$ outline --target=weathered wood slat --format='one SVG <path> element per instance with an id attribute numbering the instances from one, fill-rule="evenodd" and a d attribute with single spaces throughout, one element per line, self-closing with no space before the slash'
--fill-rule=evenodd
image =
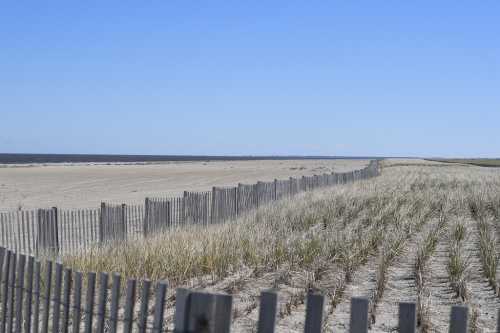
<path id="1" fill-rule="evenodd" d="M 307 303 L 305 325 L 305 333 L 321 333 L 323 325 L 324 299 L 324 295 L 310 293 L 307 298 Z"/>
<path id="2" fill-rule="evenodd" d="M 274 333 L 275 327 L 277 308 L 277 296 L 276 292 L 272 291 L 266 291 L 261 293 L 260 307 L 259 312 L 259 318 L 257 332 L 260 333 Z"/>
<path id="3" fill-rule="evenodd" d="M 55 332 L 60 332 L 60 325 L 61 303 L 62 279 L 63 267 L 61 263 L 56 263 L 55 272 L 54 288 L 53 303 L 53 312 L 52 317 L 53 321 L 52 326 L 52 330 Z"/>
<path id="4" fill-rule="evenodd" d="M 176 332 L 183 332 L 187 330 L 187 323 L 188 303 L 188 299 L 190 291 L 187 289 L 181 288 L 176 289 L 176 299 L 174 319 L 174 328 Z"/>
<path id="5" fill-rule="evenodd" d="M 355 298 L 357 297 L 351 299 L 350 326 L 350 333 L 368 333 L 368 312 L 369 302 L 367 298 Z"/>
<path id="6" fill-rule="evenodd" d="M 52 283 L 52 273 L 53 265 L 52 261 L 47 261 L 45 269 L 45 276 L 44 280 L 45 284 L 45 291 L 43 301 L 44 306 L 43 307 L 42 323 L 41 330 L 42 333 L 48 333 L 49 326 L 50 308 L 51 291 Z"/>
<path id="7" fill-rule="evenodd" d="M 136 294 L 136 280 L 130 279 L 127 282 L 126 299 L 125 304 L 124 317 L 123 322 L 124 320 L 124 328 L 123 333 L 131 333 L 133 328 L 133 316 Z"/>
<path id="8" fill-rule="evenodd" d="M 399 303 L 399 333 L 415 333 L 417 324 L 416 307 L 416 303 Z"/>
<path id="9" fill-rule="evenodd" d="M 109 333 L 117 333 L 118 321 L 119 299 L 120 299 L 121 277 L 117 274 L 113 274 L 112 285 L 111 299 L 110 312 L 110 326 Z"/>
<path id="10" fill-rule="evenodd" d="M 153 326 L 152 333 L 161 333 L 163 328 L 164 314 L 165 301 L 167 288 L 167 284 L 164 282 L 159 282 L 156 291 L 155 307 L 154 311 Z"/>
<path id="11" fill-rule="evenodd" d="M 22 332 L 22 325 L 23 321 L 22 312 L 25 278 L 26 255 L 19 255 L 18 268 L 17 276 L 16 291 L 16 307 L 15 314 L 16 312 L 15 318 L 16 316 L 15 332 L 18 333 Z"/>
<path id="12" fill-rule="evenodd" d="M 10 276 L 11 260 L 13 255 L 11 251 L 9 250 L 5 253 L 3 261 L 2 288 L 2 304 L 1 315 L 0 328 L 0 332 L 5 332 L 7 319 L 8 296 L 9 292 L 9 282 Z"/>
<path id="13" fill-rule="evenodd" d="M 70 308 L 71 296 L 72 274 L 72 270 L 65 267 L 64 272 L 64 282 L 62 303 L 63 305 L 62 321 L 61 325 L 63 333 L 67 333 L 69 330 Z"/>
<path id="14" fill-rule="evenodd" d="M 100 284 L 98 300 L 97 321 L 97 327 L 95 332 L 100 333 L 104 333 L 105 325 L 106 311 L 106 307 L 108 288 L 108 274 L 100 272 L 99 277 L 99 284 Z"/>
<path id="15" fill-rule="evenodd" d="M 189 294 L 188 299 L 187 326 L 187 332 L 198 332 L 215 333 L 215 325 L 214 321 L 215 307 L 215 295 L 204 293 L 193 292 Z"/>
<path id="16" fill-rule="evenodd" d="M 226 333 L 230 332 L 232 313 L 232 296 L 228 295 L 216 295 L 215 300 L 214 326 L 214 332 Z"/>
<path id="17" fill-rule="evenodd" d="M 34 295 L 35 299 L 34 304 L 33 327 L 33 332 L 38 333 L 39 331 L 39 324 L 40 302 L 40 281 L 42 272 L 41 271 L 41 262 L 36 260 L 35 265 L 35 270 L 34 275 L 35 273 L 34 286 Z"/>
<path id="18" fill-rule="evenodd" d="M 465 306 L 453 306 L 451 310 L 450 321 L 449 332 L 452 333 L 466 333 L 468 330 L 468 308 Z"/>
<path id="19" fill-rule="evenodd" d="M 33 294 L 32 287 L 33 289 L 34 271 L 34 265 L 35 261 L 33 256 L 29 256 L 26 271 L 26 294 L 24 312 L 25 317 L 24 324 L 24 332 L 27 333 L 31 332 L 31 322 L 32 304 Z"/>
<path id="20" fill-rule="evenodd" d="M 72 333 L 80 333 L 81 319 L 81 304 L 82 288 L 82 284 L 83 276 L 81 272 L 75 272 L 74 286 L 73 305 L 72 310 L 73 308 L 72 323 Z"/>
<path id="21" fill-rule="evenodd" d="M 87 285 L 86 302 L 85 309 L 84 332 L 86 333 L 92 333 L 93 327 L 93 314 L 95 299 L 96 272 L 89 272 L 87 275 Z"/>
<path id="22" fill-rule="evenodd" d="M 141 301 L 140 312 L 139 312 L 137 325 L 139 333 L 145 333 L 146 331 L 147 325 L 146 327 L 148 314 L 149 297 L 151 282 L 150 280 L 144 280 L 142 286 L 141 297 Z"/>
<path id="23" fill-rule="evenodd" d="M 12 332 L 14 328 L 14 316 L 15 294 L 16 271 L 17 263 L 17 255 L 13 254 L 11 258 L 10 265 L 11 266 L 9 270 L 10 275 L 9 280 L 9 288 L 8 313 L 7 332 Z"/>

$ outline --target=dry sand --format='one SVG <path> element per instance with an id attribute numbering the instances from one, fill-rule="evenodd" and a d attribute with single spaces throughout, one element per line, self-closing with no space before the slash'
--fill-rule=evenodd
<path id="1" fill-rule="evenodd" d="M 225 161 L 203 162 L 172 162 L 153 164 L 119 164 L 104 165 L 80 164 L 9 166 L 0 167 L 0 211 L 22 208 L 27 209 L 57 206 L 61 208 L 80 208 L 97 207 L 101 201 L 133 204 L 142 202 L 146 196 L 179 196 L 184 190 L 193 191 L 208 191 L 213 186 L 234 186 L 238 183 L 254 183 L 258 181 L 265 181 L 333 172 L 344 172 L 362 168 L 369 162 L 365 160 L 268 160 L 264 161 Z"/>

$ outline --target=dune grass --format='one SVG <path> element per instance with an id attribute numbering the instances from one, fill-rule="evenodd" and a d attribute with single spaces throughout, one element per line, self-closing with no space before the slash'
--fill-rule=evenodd
<path id="1" fill-rule="evenodd" d="M 320 271 L 322 266 L 336 264 L 344 270 L 346 283 L 350 282 L 358 267 L 366 262 L 368 257 L 381 251 L 383 265 L 380 274 L 380 290 L 385 286 L 383 273 L 387 265 L 400 255 L 399 248 L 420 222 L 439 217 L 444 204 L 450 217 L 464 216 L 470 212 L 467 205 L 474 193 L 481 190 L 485 193 L 482 197 L 482 207 L 490 207 L 500 202 L 500 174 L 494 169 L 472 169 L 451 165 L 447 168 L 426 166 L 401 166 L 385 169 L 379 178 L 300 195 L 292 199 L 274 203 L 233 221 L 208 227 L 194 226 L 168 232 L 148 239 L 99 248 L 77 255 L 72 255 L 62 258 L 65 264 L 82 271 L 101 271 L 116 272 L 128 278 L 147 278 L 153 280 L 168 280 L 172 286 L 196 284 L 199 280 L 216 281 L 249 267 L 256 275 L 285 267 L 290 270 Z M 432 248 L 436 240 L 431 239 L 428 246 Z M 462 258 L 456 253 L 459 266 Z M 390 240 L 386 238 L 390 230 Z"/>

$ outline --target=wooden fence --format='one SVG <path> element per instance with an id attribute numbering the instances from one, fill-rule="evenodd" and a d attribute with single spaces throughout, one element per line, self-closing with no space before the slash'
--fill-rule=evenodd
<path id="1" fill-rule="evenodd" d="M 89 272 L 85 276 L 80 272 L 74 271 L 57 262 L 48 261 L 43 264 L 32 256 L 21 255 L 1 247 L 0 252 L 1 283 L 0 288 L 0 332 L 43 332 L 75 332 L 98 333 L 111 332 L 172 332 L 183 333 L 193 332 L 216 333 L 230 333 L 233 312 L 231 295 L 205 293 L 183 289 L 177 289 L 174 302 L 167 299 L 167 283 L 161 281 L 154 284 L 148 280 L 139 281 L 132 279 L 126 280 L 126 285 L 122 285 L 122 278 L 116 274 Z M 278 294 L 273 290 L 261 292 L 259 317 L 255 328 L 258 333 L 274 333 L 278 309 Z M 307 297 L 304 324 L 304 333 L 319 333 L 323 331 L 325 307 L 325 296 L 311 292 Z M 369 328 L 369 300 L 365 298 L 352 298 L 351 303 L 351 313 L 349 331 L 353 333 L 366 333 Z M 400 303 L 399 308 L 399 325 L 395 330 L 405 333 L 415 333 L 417 328 L 416 303 Z M 458 333 L 467 332 L 468 322 L 468 308 L 463 306 L 454 306 L 451 310 L 449 332 Z M 173 318 L 166 313 L 168 306 L 175 307 Z"/>
<path id="2" fill-rule="evenodd" d="M 335 173 L 267 182 L 260 182 L 250 185 L 240 184 L 236 187 L 227 188 L 215 187 L 209 192 L 184 192 L 183 197 L 171 198 L 146 198 L 144 205 L 131 205 L 102 203 L 98 209 L 86 209 L 64 210 L 56 208 L 0 213 L 0 245 L 24 254 L 37 255 L 48 253 L 55 255 L 74 253 L 92 248 L 93 246 L 142 238 L 170 228 L 193 224 L 207 225 L 232 220 L 251 210 L 274 201 L 293 197 L 299 193 L 373 177 L 379 175 L 378 161 L 372 161 L 368 166 L 360 170 L 343 173 Z"/>

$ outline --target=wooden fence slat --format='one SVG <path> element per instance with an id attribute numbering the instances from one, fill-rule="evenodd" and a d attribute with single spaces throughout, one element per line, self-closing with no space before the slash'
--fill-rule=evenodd
<path id="1" fill-rule="evenodd" d="M 119 303 L 121 283 L 121 277 L 117 274 L 113 274 L 112 285 L 111 297 L 110 314 L 110 326 L 109 333 L 116 333 L 118 325 L 118 317 Z"/>
<path id="2" fill-rule="evenodd" d="M 368 333 L 368 310 L 369 302 L 367 298 L 355 297 L 351 299 L 350 324 L 350 333 Z"/>
<path id="3" fill-rule="evenodd" d="M 63 298 L 62 302 L 63 304 L 63 308 L 62 325 L 61 325 L 63 333 L 67 333 L 69 330 L 70 306 L 71 296 L 72 270 L 71 269 L 65 268 L 64 271 L 64 277 Z"/>
<path id="4" fill-rule="evenodd" d="M 92 333 L 93 323 L 93 316 L 95 292 L 96 276 L 96 272 L 89 272 L 87 275 L 87 284 L 86 303 L 85 310 L 84 333 Z"/>
<path id="5" fill-rule="evenodd" d="M 141 302 L 140 311 L 138 316 L 138 320 L 137 324 L 138 328 L 138 332 L 143 333 L 147 332 L 146 331 L 146 327 L 148 314 L 149 294 L 151 285 L 151 281 L 149 280 L 144 280 L 142 285 L 141 298 Z"/>
<path id="6" fill-rule="evenodd" d="M 174 328 L 175 332 L 183 332 L 187 330 L 187 320 L 188 304 L 187 304 L 190 291 L 187 289 L 182 288 L 178 288 L 176 291 L 176 298 L 174 318 Z"/>
<path id="7" fill-rule="evenodd" d="M 215 298 L 215 310 L 214 319 L 215 323 L 214 332 L 221 333 L 228 333 L 230 332 L 232 313 L 232 296 L 228 295 L 217 295 Z"/>
<path id="8" fill-rule="evenodd" d="M 52 280 L 52 267 L 53 265 L 52 261 L 46 261 L 46 269 L 44 283 L 45 281 L 45 292 L 43 300 L 44 302 L 42 320 L 41 333 L 48 333 L 49 324 L 50 310 L 50 304 Z"/>
<path id="9" fill-rule="evenodd" d="M 4 249 L 4 254 L 2 262 L 3 262 L 3 268 L 0 265 L 0 269 L 4 268 L 3 269 L 2 276 L 2 306 L 1 315 L 0 328 L 0 332 L 5 332 L 7 316 L 8 293 L 9 291 L 10 265 L 11 258 L 13 253 L 9 250 L 5 251 Z"/>
<path id="10" fill-rule="evenodd" d="M 21 224 L 22 242 L 22 248 L 21 252 L 24 253 L 28 252 L 27 251 L 26 236 L 25 226 L 26 220 L 26 211 L 22 211 L 20 212 L 21 218 Z"/>
<path id="11" fill-rule="evenodd" d="M 109 278 L 107 273 L 100 272 L 99 279 L 100 285 L 98 301 L 97 320 L 97 328 L 95 332 L 104 333 L 105 324 L 106 308 L 107 297 L 108 289 L 108 280 Z"/>
<path id="12" fill-rule="evenodd" d="M 39 331 L 39 324 L 40 302 L 40 289 L 41 267 L 41 262 L 36 260 L 35 265 L 35 269 L 34 276 L 35 274 L 34 285 L 34 295 L 35 299 L 34 304 L 33 325 L 33 331 L 34 333 L 38 333 Z"/>
<path id="13" fill-rule="evenodd" d="M 82 287 L 82 283 L 83 277 L 82 273 L 77 271 L 76 273 L 75 271 L 74 288 L 73 302 L 72 331 L 74 333 L 80 333 L 81 319 L 81 309 Z"/>
<path id="14" fill-rule="evenodd" d="M 195 292 L 189 294 L 188 299 L 187 328 L 187 332 L 198 332 L 215 333 L 214 317 L 215 303 L 215 295 L 210 294 L 206 293 L 199 293 Z"/>
<path id="15" fill-rule="evenodd" d="M 16 318 L 15 333 L 21 333 L 23 320 L 22 315 L 23 298 L 24 294 L 25 275 L 26 255 L 19 255 L 18 270 L 17 276 L 16 293 Z"/>
<path id="16" fill-rule="evenodd" d="M 1 213 L 0 214 L 0 219 L 1 237 L 1 244 L 0 244 L 2 247 L 6 247 L 7 246 L 6 237 L 7 233 L 5 231 L 5 224 L 4 226 L 5 218 L 5 214 Z"/>
<path id="17" fill-rule="evenodd" d="M 307 298 L 307 303 L 305 324 L 305 328 L 304 333 L 321 333 L 323 324 L 324 300 L 324 296 L 319 294 L 310 293 Z"/>
<path id="18" fill-rule="evenodd" d="M 500 333 L 500 309 L 498 309 L 497 314 L 497 333 Z"/>
<path id="19" fill-rule="evenodd" d="M 17 211 L 15 217 L 16 215 L 16 223 L 17 229 L 16 234 L 17 232 L 16 245 L 16 253 L 19 253 L 25 250 L 22 249 L 21 233 L 21 229 L 22 221 L 20 215 L 22 216 L 22 212 L 21 211 Z"/>
<path id="20" fill-rule="evenodd" d="M 34 265 L 35 261 L 33 255 L 28 258 L 27 270 L 26 289 L 26 293 L 24 313 L 25 313 L 24 328 L 24 332 L 27 333 L 31 332 L 31 323 L 32 301 L 33 294 L 32 287 L 33 289 Z"/>
<path id="21" fill-rule="evenodd" d="M 62 278 L 63 267 L 61 263 L 56 263 L 55 272 L 54 288 L 53 303 L 53 309 L 52 320 L 53 318 L 52 328 L 53 332 L 60 332 L 60 324 L 61 302 Z"/>
<path id="22" fill-rule="evenodd" d="M 277 300 L 278 300 L 276 292 L 272 291 L 265 291 L 261 293 L 261 296 L 259 314 L 259 319 L 257 333 L 274 333 L 275 329 L 276 316 L 277 308 Z"/>
<path id="23" fill-rule="evenodd" d="M 16 273 L 17 261 L 17 256 L 14 252 L 10 262 L 10 266 L 9 290 L 8 295 L 9 293 L 8 308 L 8 313 L 7 332 L 12 332 L 14 327 L 14 320 L 15 292 Z"/>
<path id="24" fill-rule="evenodd" d="M 159 282 L 156 291 L 156 295 L 154 315 L 153 324 L 153 333 L 161 333 L 163 328 L 164 315 L 165 301 L 167 288 L 167 284 L 164 282 Z"/>
<path id="25" fill-rule="evenodd" d="M 399 333 L 415 333 L 416 331 L 417 320 L 416 313 L 416 303 L 399 303 Z"/>
<path id="26" fill-rule="evenodd" d="M 497 333 L 500 333 L 500 309 L 498 309 L 497 314 Z"/>
<path id="27" fill-rule="evenodd" d="M 468 307 L 464 306 L 453 306 L 451 310 L 450 321 L 449 332 L 452 333 L 466 333 L 468 330 Z"/>
<path id="28" fill-rule="evenodd" d="M 133 326 L 133 315 L 135 302 L 136 292 L 136 280 L 130 279 L 127 282 L 126 300 L 124 314 L 124 328 L 123 333 L 131 333 Z"/>

